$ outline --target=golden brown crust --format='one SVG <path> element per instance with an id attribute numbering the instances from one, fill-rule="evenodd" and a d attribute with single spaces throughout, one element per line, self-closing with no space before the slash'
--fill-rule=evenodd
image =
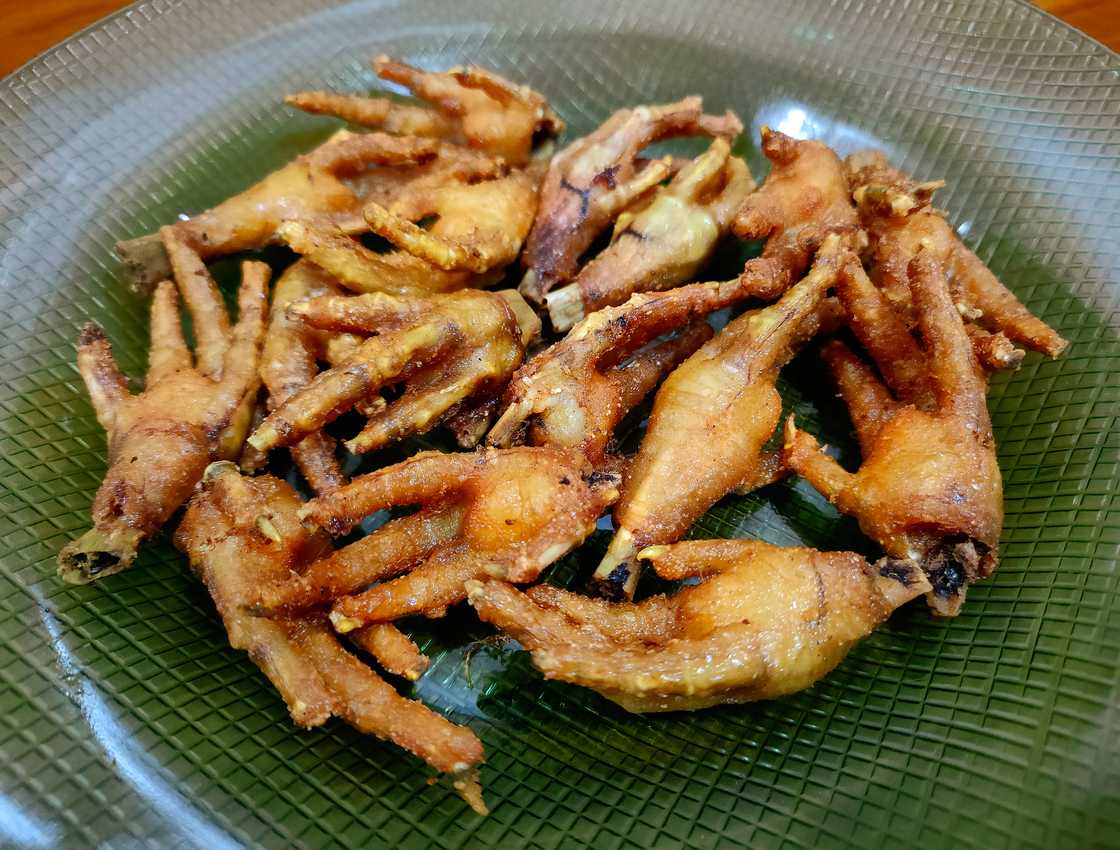
<path id="1" fill-rule="evenodd" d="M 842 262 L 839 237 L 830 235 L 810 274 L 774 305 L 739 316 L 672 373 L 659 390 L 639 452 L 628 471 L 615 516 L 616 533 L 594 576 L 603 592 L 615 598 L 632 598 L 638 574 L 635 555 L 647 545 L 677 541 L 700 515 L 724 495 L 747 480 L 765 478 L 760 467 L 763 446 L 773 434 L 781 412 L 781 400 L 775 387 L 778 371 L 816 330 L 816 313 Z"/>
<path id="2" fill-rule="evenodd" d="M 373 511 L 393 506 L 426 505 L 421 512 L 395 521 L 272 589 L 257 604 L 273 610 L 292 605 L 319 604 L 334 596 L 331 617 L 337 631 L 349 632 L 374 622 L 387 622 L 409 614 L 435 615 L 464 598 L 463 581 L 495 574 L 520 582 L 536 580 L 542 570 L 580 543 L 593 530 L 596 520 L 617 496 L 617 478 L 594 474 L 580 454 L 547 448 L 522 448 L 449 455 L 425 451 L 399 464 L 358 478 L 345 487 L 310 501 L 300 512 L 306 522 L 341 535 Z M 366 591 L 350 596 L 372 581 L 381 581 Z"/>
<path id="3" fill-rule="evenodd" d="M 174 286 L 161 284 L 152 303 L 152 354 L 146 388 L 137 395 L 130 394 L 102 331 L 88 324 L 79 337 L 78 363 L 99 420 L 108 433 L 109 467 L 92 506 L 93 528 L 59 552 L 59 574 L 68 581 L 81 583 L 111 575 L 131 566 L 141 542 L 152 536 L 186 500 L 208 461 L 239 451 L 258 383 L 257 366 L 264 333 L 269 268 L 259 263 L 244 263 L 237 324 L 219 340 L 216 333 L 198 335 L 205 351 L 194 368 L 179 325 Z M 198 260 L 177 280 L 196 320 L 209 321 L 222 309 L 221 297 Z M 244 423 L 235 421 L 240 409 L 246 414 Z"/>
<path id="4" fill-rule="evenodd" d="M 593 133 L 570 144 L 551 160 L 541 191 L 540 209 L 529 235 L 523 262 L 527 272 L 520 291 L 536 304 L 557 284 L 571 280 L 578 270 L 578 260 L 596 238 L 624 209 L 645 195 L 670 174 L 672 163 L 666 160 L 640 161 L 640 150 L 657 140 L 684 135 L 707 135 L 732 139 L 743 129 L 738 119 L 730 112 L 721 117 L 703 115 L 702 99 L 694 96 L 675 103 L 619 110 Z"/>
<path id="5" fill-rule="evenodd" d="M 935 257 L 945 270 L 954 302 L 972 319 L 993 333 L 1003 333 L 1008 340 L 1052 357 L 1058 356 L 1067 346 L 1067 341 L 1029 311 L 1018 299 L 959 238 L 942 214 L 931 206 L 932 193 L 944 184 L 940 181 L 917 183 L 908 175 L 896 169 L 878 151 L 864 151 L 847 158 L 850 187 L 859 207 L 863 224 L 871 236 L 872 277 L 897 310 L 912 322 L 915 317 L 911 301 L 908 279 L 908 264 L 923 252 Z M 992 360 L 992 364 L 1004 368 L 1001 364 L 1014 355 L 1005 354 Z M 989 349 L 981 347 L 977 353 L 983 357 Z"/>
<path id="6" fill-rule="evenodd" d="M 398 299 L 378 293 L 352 297 L 320 296 L 289 306 L 288 315 L 324 330 L 373 333 L 339 364 L 315 376 L 305 387 L 283 401 L 249 438 L 252 446 L 263 450 L 296 443 L 364 400 L 371 399 L 389 384 L 404 384 L 403 394 L 395 401 L 369 413 L 362 432 L 346 443 L 351 452 L 367 452 L 413 433 L 422 433 L 435 425 L 451 408 L 469 397 L 499 392 L 522 361 L 526 345 L 536 327 L 523 328 L 509 300 L 517 295 L 470 290 L 422 299 Z"/>
<path id="7" fill-rule="evenodd" d="M 708 338 L 703 316 L 743 299 L 747 294 L 738 281 L 723 283 L 697 283 L 662 292 L 634 294 L 625 304 L 596 311 L 577 324 L 560 342 L 539 353 L 514 375 L 502 401 L 505 409 L 488 436 L 488 442 L 502 447 L 524 439 L 531 444 L 575 448 L 584 453 L 593 464 L 604 465 L 611 435 L 623 416 L 664 376 Z M 649 345 L 662 335 L 684 328 L 677 336 Z"/>
<path id="8" fill-rule="evenodd" d="M 454 128 L 453 139 L 488 154 L 502 157 L 513 165 L 521 165 L 529 160 L 535 137 L 557 137 L 564 126 L 541 95 L 524 85 L 517 85 L 490 71 L 474 66 L 454 68 L 444 72 L 426 72 L 385 55 L 374 59 L 374 68 L 380 77 L 407 87 L 413 94 L 432 104 L 449 127 Z"/>
<path id="9" fill-rule="evenodd" d="M 777 547 L 757 540 L 694 541 L 642 551 L 664 578 L 699 577 L 703 580 L 667 597 L 654 597 L 641 603 L 592 601 L 555 588 L 537 588 L 524 595 L 502 581 L 470 582 L 467 598 L 482 618 L 509 633 L 530 651 L 534 663 L 546 676 L 590 687 L 633 712 L 670 711 L 773 698 L 804 689 L 835 667 L 855 642 L 870 633 L 899 605 L 930 589 L 921 572 L 915 565 L 892 564 L 883 572 L 852 553 Z"/>
<path id="10" fill-rule="evenodd" d="M 850 351 L 834 346 L 827 350 L 842 393 L 850 405 L 864 451 L 864 462 L 855 475 L 844 470 L 808 435 L 787 423 L 785 444 L 786 462 L 844 512 L 856 516 L 864 532 L 877 541 L 891 557 L 916 560 L 927 570 L 933 590 L 927 599 L 938 614 L 955 615 L 959 609 L 968 583 L 989 574 L 996 566 L 1003 513 L 1001 480 L 986 402 L 986 379 L 960 315 L 951 299 L 946 278 L 935 257 L 922 253 L 911 264 L 909 275 L 912 302 L 921 330 L 935 404 L 931 411 L 897 404 L 869 368 L 857 363 Z"/>
<path id="11" fill-rule="evenodd" d="M 755 184 L 744 161 L 730 155 L 730 144 L 726 138 L 716 138 L 706 152 L 683 167 L 667 186 L 659 188 L 645 208 L 622 213 L 615 222 L 613 242 L 601 253 L 589 262 L 571 284 L 548 293 L 545 298 L 555 331 L 566 331 L 591 311 L 623 303 L 633 293 L 667 289 L 693 278 L 710 257 L 719 239 L 727 232 L 731 219 Z"/>
<path id="12" fill-rule="evenodd" d="M 232 646 L 246 650 L 281 693 L 296 723 L 315 726 L 336 715 L 361 731 L 392 742 L 412 752 L 437 769 L 451 775 L 467 802 L 484 813 L 475 771 L 483 759 L 482 744 L 470 730 L 451 723 L 416 700 L 408 700 L 342 646 L 320 612 L 265 620 L 249 612 L 261 584 L 275 584 L 331 551 L 325 534 L 309 529 L 298 521 L 299 498 L 287 484 L 269 476 L 245 478 L 228 462 L 209 466 L 176 534 L 176 542 L 207 587 L 223 619 Z M 422 656 L 411 657 L 403 635 L 393 636 L 382 629 L 358 639 L 379 657 L 386 657 L 402 673 L 422 671 Z"/>
<path id="13" fill-rule="evenodd" d="M 851 202 L 844 164 L 828 146 L 818 141 L 794 139 L 782 133 L 762 128 L 762 151 L 771 163 L 771 171 L 759 189 L 747 197 L 732 223 L 732 231 L 743 239 L 765 239 L 763 255 L 746 263 L 742 277 L 751 283 L 753 295 L 767 300 L 775 298 L 802 276 L 822 241 L 830 234 L 841 234 L 847 247 L 857 247 L 860 241 L 858 216 Z"/>

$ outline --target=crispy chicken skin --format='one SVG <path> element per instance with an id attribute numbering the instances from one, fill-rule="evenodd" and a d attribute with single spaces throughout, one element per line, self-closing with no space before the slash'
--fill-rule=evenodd
<path id="1" fill-rule="evenodd" d="M 187 499 L 208 463 L 220 457 L 236 457 L 248 423 L 258 382 L 258 364 L 264 335 L 269 271 L 263 263 L 243 262 L 238 324 L 231 328 L 220 293 L 196 254 L 193 265 L 184 262 L 174 283 L 165 280 L 156 287 L 151 304 L 151 346 L 144 390 L 134 396 L 113 358 L 110 344 L 98 327 L 88 323 L 80 332 L 77 363 L 98 419 L 108 436 L 109 467 L 92 506 L 93 527 L 59 553 L 59 574 L 68 582 L 83 583 L 122 571 L 133 563 L 140 544 L 153 535 Z M 191 315 L 197 341 L 194 361 L 183 337 L 177 292 L 181 294 Z"/>
<path id="2" fill-rule="evenodd" d="M 592 688 L 631 712 L 664 712 L 775 698 L 807 688 L 833 669 L 854 645 L 888 618 L 894 609 L 930 588 L 916 565 L 885 560 L 873 566 L 854 553 L 779 547 L 753 540 L 699 540 L 645 549 L 639 557 L 652 561 L 657 574 L 668 579 L 701 578 L 671 596 L 655 596 L 638 603 L 595 600 L 542 584 L 523 593 L 502 581 L 469 581 L 468 600 L 482 618 L 516 638 L 531 654 L 534 664 L 548 677 Z"/>
<path id="3" fill-rule="evenodd" d="M 416 96 L 432 104 L 432 109 L 397 102 L 390 99 L 337 94 L 319 91 L 301 92 L 286 98 L 286 103 L 311 113 L 332 115 L 358 125 L 406 135 L 439 138 L 462 144 L 494 156 L 500 156 L 513 165 L 522 165 L 529 160 L 535 140 L 539 137 L 556 137 L 565 126 L 549 107 L 544 97 L 526 86 L 515 84 L 493 72 L 474 66 L 457 67 L 444 72 L 427 72 L 383 55 L 374 59 L 374 69 L 381 78 L 405 86 Z"/>
<path id="4" fill-rule="evenodd" d="M 551 159 L 542 188 L 539 212 L 529 235 L 523 262 L 526 272 L 520 290 L 530 301 L 540 304 L 546 293 L 558 284 L 574 279 L 580 258 L 596 238 L 625 209 L 654 189 L 672 170 L 668 159 L 645 161 L 638 159 L 643 148 L 658 140 L 687 135 L 705 135 L 733 140 L 743 128 L 738 118 L 730 111 L 723 116 L 704 115 L 701 97 L 693 96 L 676 103 L 619 110 L 592 134 L 575 141 Z"/>
<path id="5" fill-rule="evenodd" d="M 936 259 L 922 251 L 909 265 L 911 296 L 924 344 L 932 404 L 928 410 L 916 391 L 882 363 L 881 353 L 869 347 L 884 381 L 843 343 L 834 341 L 825 350 L 825 357 L 848 407 L 865 458 L 857 473 L 849 473 L 821 449 L 812 437 L 794 426 L 792 416 L 786 425 L 784 453 L 788 464 L 842 511 L 856 517 L 865 533 L 878 542 L 890 557 L 911 559 L 921 564 L 933 586 L 926 599 L 937 614 L 952 616 L 960 610 L 968 584 L 991 574 L 996 565 L 1003 514 L 1001 479 L 986 401 L 986 376 L 976 359 L 962 320 L 951 299 L 945 275 Z"/>
<path id="6" fill-rule="evenodd" d="M 943 185 L 942 181 L 919 183 L 893 167 L 879 151 L 865 151 L 848 157 L 849 181 L 864 224 L 871 236 L 872 279 L 881 287 L 894 308 L 913 323 L 914 315 L 908 281 L 908 265 L 922 250 L 936 258 L 946 271 L 953 299 L 963 314 L 993 334 L 1051 357 L 1059 356 L 1068 342 L 1030 312 L 960 239 L 941 213 L 931 207 L 932 193 Z M 1009 343 L 997 340 L 993 342 L 980 342 L 977 351 L 988 368 L 1008 368 L 997 354 L 993 359 L 986 354 L 985 345 L 1007 353 Z M 984 335 L 972 331 L 975 340 L 984 340 Z M 1009 365 L 1018 365 L 1020 356 Z"/>
<path id="7" fill-rule="evenodd" d="M 541 571 L 583 541 L 607 507 L 617 498 L 618 477 L 594 472 L 579 452 L 529 447 L 453 454 L 422 452 L 401 463 L 354 479 L 350 484 L 310 501 L 299 514 L 306 523 L 342 535 L 372 512 L 393 506 L 421 505 L 419 512 L 391 521 L 376 532 L 314 564 L 303 574 L 261 590 L 254 611 L 267 614 L 332 603 L 330 618 L 337 631 L 347 633 L 373 623 L 389 622 L 414 613 L 440 617 L 448 606 L 465 599 L 464 581 L 491 575 L 517 582 L 535 581 Z"/>
<path id="8" fill-rule="evenodd" d="M 755 184 L 744 161 L 730 155 L 730 142 L 717 137 L 706 152 L 681 169 L 667 186 L 658 189 L 646 208 L 622 213 L 616 220 L 612 244 L 582 269 L 574 282 L 548 293 L 545 298 L 554 330 L 565 331 L 594 310 L 623 303 L 632 293 L 667 289 L 693 278 L 709 259 L 719 239 L 726 233 L 732 218 Z"/>
<path id="9" fill-rule="evenodd" d="M 829 147 L 818 141 L 794 139 L 782 133 L 762 128 L 762 151 L 771 163 L 771 171 L 757 192 L 750 194 L 739 210 L 732 225 L 732 231 L 742 239 L 765 239 L 763 255 L 746 263 L 743 276 L 753 281 L 754 295 L 768 300 L 775 298 L 802 276 L 823 239 L 830 234 L 839 234 L 850 247 L 856 247 L 861 238 L 857 213 L 851 202 L 844 164 Z"/>
<path id="10" fill-rule="evenodd" d="M 358 296 L 321 296 L 290 305 L 288 315 L 313 327 L 347 333 L 372 334 L 335 366 L 315 376 L 308 384 L 284 400 L 249 437 L 250 444 L 259 451 L 297 443 L 361 402 L 375 402 L 362 431 L 345 445 L 356 454 L 374 450 L 410 434 L 423 433 L 436 425 L 445 414 L 468 399 L 497 394 L 523 360 L 526 345 L 539 333 L 539 321 L 515 291 L 493 292 L 466 290 L 456 293 L 425 298 L 402 299 L 375 293 Z M 383 388 L 404 383 L 404 393 L 391 404 L 377 403 Z"/>
<path id="11" fill-rule="evenodd" d="M 643 547 L 680 540 L 695 520 L 733 488 L 752 489 L 774 480 L 777 465 L 762 450 L 776 429 L 783 406 L 775 385 L 779 370 L 819 328 L 819 307 L 835 280 L 842 257 L 838 235 L 828 236 L 809 274 L 773 305 L 741 315 L 670 374 L 659 390 L 639 452 L 627 471 L 621 498 L 615 510 L 616 533 L 593 577 L 604 594 L 613 598 L 632 598 L 638 576 L 637 554 Z"/>
<path id="12" fill-rule="evenodd" d="M 271 619 L 253 616 L 246 610 L 263 585 L 283 580 L 331 551 L 329 538 L 322 532 L 307 529 L 298 518 L 300 499 L 287 484 L 271 476 L 243 477 L 231 462 L 210 464 L 176 534 L 176 542 L 213 598 L 233 648 L 245 650 L 279 691 L 296 723 L 306 727 L 320 725 L 334 715 L 361 731 L 401 746 L 452 778 L 457 790 L 475 810 L 485 814 L 476 769 L 483 760 L 482 744 L 469 729 L 453 724 L 417 701 L 400 697 L 395 688 L 343 647 L 320 612 Z M 407 658 L 409 640 L 398 632 L 399 640 L 380 632 L 365 635 L 359 645 L 376 649 L 389 658 Z"/>

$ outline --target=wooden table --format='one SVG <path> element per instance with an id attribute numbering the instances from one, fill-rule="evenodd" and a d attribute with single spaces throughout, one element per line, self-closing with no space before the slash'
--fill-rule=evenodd
<path id="1" fill-rule="evenodd" d="M 36 55 L 80 29 L 126 5 L 122 0 L 15 0 L 1 0 L 7 7 L 0 16 L 0 76 L 5 75 Z M 1085 32 L 1115 50 L 1120 50 L 1120 0 L 1037 0 L 1037 5 Z"/>

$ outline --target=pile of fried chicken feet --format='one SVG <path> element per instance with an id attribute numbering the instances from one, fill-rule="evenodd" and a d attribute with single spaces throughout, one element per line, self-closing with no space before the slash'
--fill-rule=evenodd
<path id="1" fill-rule="evenodd" d="M 706 114 L 700 97 L 618 111 L 594 132 L 552 153 L 563 125 L 539 93 L 475 66 L 431 73 L 382 56 L 373 65 L 381 78 L 407 87 L 421 102 L 313 91 L 287 97 L 292 107 L 349 122 L 323 144 L 216 207 L 119 246 L 139 288 L 151 292 L 150 363 L 142 392 L 131 392 L 100 329 L 88 324 L 79 336 L 78 366 L 108 440 L 109 467 L 92 507 L 93 527 L 59 555 L 60 574 L 73 583 L 103 578 L 131 566 L 140 546 L 186 506 L 174 540 L 212 596 L 234 647 L 245 650 L 281 693 L 296 724 L 311 728 L 336 715 L 362 731 L 392 741 L 448 775 L 469 805 L 485 813 L 477 771 L 484 749 L 472 732 L 402 694 L 373 668 L 415 681 L 429 661 L 395 622 L 408 615 L 438 617 L 460 602 L 521 643 L 545 676 L 583 685 L 638 713 L 778 697 L 812 685 L 902 604 L 922 594 L 938 615 L 956 615 L 968 586 L 996 569 L 1002 518 L 1001 480 L 985 397 L 990 372 L 1018 367 L 1026 348 L 1056 357 L 1067 343 L 1025 308 L 962 242 L 931 200 L 939 182 L 917 182 L 874 151 L 841 159 L 828 146 L 763 129 L 761 143 L 771 171 L 759 186 L 732 147 L 743 127 L 734 113 Z M 880 560 L 746 540 L 681 540 L 696 520 L 725 494 L 752 491 L 792 473 L 803 477 L 882 548 Z M 783 424 L 776 380 L 783 365 L 818 337 L 822 363 L 847 405 L 864 460 L 856 472 L 845 469 L 790 417 Z M 611 507 L 615 534 L 584 595 L 537 582 L 549 566 L 581 544 Z M 244 261 L 235 324 L 206 264 L 214 258 L 284 244 L 297 256 L 270 288 L 270 266 Z M 420 451 L 402 462 L 349 479 L 342 460 L 445 426 L 464 451 Z M 734 280 L 692 283 L 722 240 L 735 237 L 765 245 Z M 619 455 L 613 433 L 625 415 L 652 393 L 653 409 L 636 456 Z M 263 467 L 283 448 L 315 495 L 309 502 Z M 706 139 L 707 149 L 692 160 L 647 154 L 650 144 L 682 136 Z M 665 580 L 692 579 L 674 593 L 632 598 L 643 563 Z M 346 546 L 331 542 L 388 508 L 393 518 Z M 749 305 L 715 334 L 709 314 Z M 519 260 L 520 287 L 495 289 Z M 179 301 L 190 313 L 194 352 L 184 337 Z M 364 423 L 339 447 L 338 429 L 356 418 Z M 368 248 L 368 233 L 383 238 L 389 250 Z"/>

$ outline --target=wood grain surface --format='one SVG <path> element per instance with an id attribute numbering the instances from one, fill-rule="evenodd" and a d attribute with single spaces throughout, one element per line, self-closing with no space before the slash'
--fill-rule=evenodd
<path id="1" fill-rule="evenodd" d="M 38 54 L 72 34 L 128 4 L 119 0 L 0 0 L 4 8 L 0 15 L 0 77 L 7 74 Z M 1085 32 L 1115 50 L 1120 50 L 1120 0 L 1037 0 L 1037 5 Z"/>

